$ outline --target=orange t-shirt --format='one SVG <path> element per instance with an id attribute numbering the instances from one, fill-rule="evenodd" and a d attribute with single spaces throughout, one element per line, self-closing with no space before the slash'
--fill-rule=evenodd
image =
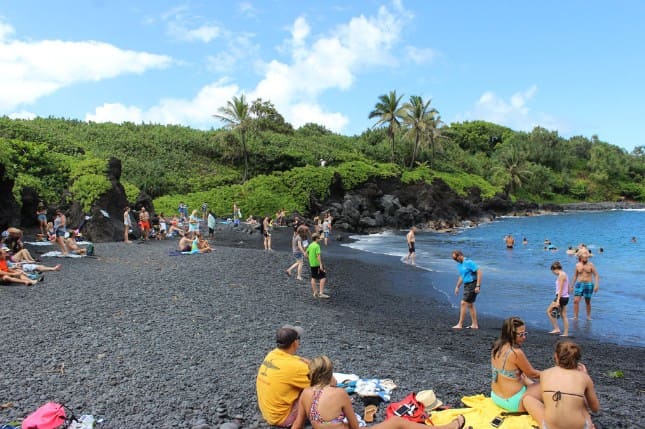
<path id="1" fill-rule="evenodd" d="M 6 259 L 2 259 L 1 261 L 0 259 L 0 271 L 6 272 L 10 272 L 9 271 L 8 265 Z"/>

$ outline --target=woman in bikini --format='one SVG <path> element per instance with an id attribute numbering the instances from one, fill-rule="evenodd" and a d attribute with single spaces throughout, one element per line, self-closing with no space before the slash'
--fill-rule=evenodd
<path id="1" fill-rule="evenodd" d="M 577 344 L 571 341 L 559 341 L 555 347 L 554 358 L 556 366 L 543 371 L 540 382 L 541 393 L 544 403 L 544 417 L 541 425 L 541 429 L 589 429 L 593 427 L 588 409 L 598 413 L 600 406 L 594 387 L 593 381 L 588 374 L 585 366 L 579 362 L 581 355 L 581 349 Z"/>
<path id="2" fill-rule="evenodd" d="M 491 369 L 492 373 L 491 392 L 491 398 L 496 405 L 510 412 L 527 411 L 537 422 L 541 422 L 543 418 L 544 407 L 541 401 L 540 388 L 539 384 L 534 383 L 532 379 L 540 378 L 540 372 L 532 367 L 521 347 L 528 335 L 524 322 L 519 317 L 511 317 L 504 320 L 499 339 L 495 341 L 491 354 Z"/>
<path id="3" fill-rule="evenodd" d="M 333 368 L 331 360 L 326 356 L 317 356 L 309 362 L 309 376 L 311 387 L 307 388 L 302 392 L 298 404 L 299 409 L 298 416 L 293 424 L 291 429 L 303 429 L 306 416 L 311 423 L 313 429 L 358 429 L 358 422 L 349 396 L 344 389 L 335 387 L 336 381 L 333 376 Z M 393 417 L 371 427 L 381 429 L 419 429 L 428 428 L 425 424 L 412 422 L 399 417 Z M 464 417 L 460 415 L 449 424 L 435 427 L 442 429 L 462 429 L 466 423 Z"/>

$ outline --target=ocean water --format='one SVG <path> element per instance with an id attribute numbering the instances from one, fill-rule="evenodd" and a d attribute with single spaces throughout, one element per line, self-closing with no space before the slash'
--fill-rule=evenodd
<path id="1" fill-rule="evenodd" d="M 460 249 L 481 267 L 483 275 L 482 290 L 476 301 L 478 313 L 503 318 L 516 314 L 524 319 L 529 329 L 548 331 L 552 329 L 545 311 L 554 296 L 555 278 L 549 268 L 554 261 L 560 261 L 571 281 L 576 261 L 575 256 L 565 254 L 568 247 L 584 243 L 592 250 L 592 260 L 600 276 L 600 290 L 592 299 L 592 321 L 586 321 L 584 299 L 580 304 L 579 321 L 573 321 L 573 297 L 566 308 L 570 321 L 570 336 L 580 335 L 614 343 L 645 347 L 645 286 L 641 283 L 645 277 L 645 210 L 617 210 L 592 212 L 572 212 L 531 217 L 502 217 L 493 222 L 451 233 L 416 232 L 416 266 L 428 271 L 426 275 L 428 281 L 407 293 L 420 294 L 443 294 L 455 310 L 455 323 L 458 318 L 457 309 L 462 295 L 454 296 L 454 288 L 458 275 L 451 253 L 453 249 Z M 345 245 L 363 251 L 394 256 L 402 259 L 407 254 L 406 231 L 392 231 L 378 234 L 353 236 L 357 241 Z M 511 233 L 517 242 L 513 250 L 506 249 L 503 237 Z M 549 240 L 558 250 L 544 250 L 544 240 Z M 637 242 L 631 242 L 631 237 L 637 237 Z M 527 238 L 528 244 L 522 244 L 523 238 Z"/>

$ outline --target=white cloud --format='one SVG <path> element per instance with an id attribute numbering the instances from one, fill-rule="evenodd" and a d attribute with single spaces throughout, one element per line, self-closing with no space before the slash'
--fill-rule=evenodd
<path id="1" fill-rule="evenodd" d="M 93 113 L 88 113 L 85 117 L 85 121 L 122 123 L 120 122 L 175 124 L 189 125 L 200 128 L 208 128 L 219 124 L 213 116 L 218 110 L 222 106 L 241 90 L 237 85 L 228 83 L 224 80 L 220 80 L 202 88 L 194 98 L 189 100 L 172 98 L 163 99 L 156 105 L 144 110 L 135 106 L 128 106 L 118 103 L 107 103 L 97 107 Z"/>
<path id="2" fill-rule="evenodd" d="M 14 32 L 14 28 L 9 24 L 0 21 L 0 42 L 2 42 L 9 39 L 9 38 Z"/>
<path id="3" fill-rule="evenodd" d="M 410 15 L 405 12 L 399 3 L 395 3 L 395 12 L 382 6 L 375 15 L 354 17 L 344 24 L 336 26 L 326 35 L 312 34 L 312 29 L 304 17 L 297 17 L 289 28 L 289 39 L 280 45 L 290 57 L 290 61 L 284 62 L 276 59 L 257 63 L 257 70 L 263 77 L 254 88 L 244 90 L 224 80 L 217 81 L 203 88 L 194 99 L 165 99 L 145 110 L 136 107 L 117 104 L 106 104 L 96 108 L 95 112 L 86 115 L 86 120 L 120 122 L 124 121 L 183 124 L 202 128 L 220 125 L 211 116 L 233 96 L 245 92 L 249 101 L 259 98 L 271 101 L 290 123 L 297 127 L 310 122 L 318 123 L 335 132 L 342 132 L 349 122 L 347 117 L 341 113 L 325 110 L 317 99 L 328 90 L 345 90 L 350 88 L 361 71 L 378 67 L 395 67 L 398 63 L 394 55 L 394 50 L 401 37 L 401 33 Z M 230 71 L 237 61 L 257 49 L 251 43 L 252 34 L 230 38 L 228 50 L 208 58 L 209 68 L 221 71 Z M 428 50 L 411 50 L 419 59 L 430 54 Z M 223 31 L 222 38 L 229 38 L 229 34 Z"/>
<path id="4" fill-rule="evenodd" d="M 540 112 L 533 112 L 529 106 L 529 103 L 536 94 L 538 89 L 536 85 L 533 85 L 527 89 L 513 93 L 507 101 L 491 91 L 487 91 L 483 93 L 474 105 L 473 109 L 457 116 L 456 121 L 471 120 L 482 120 L 506 126 L 516 130 L 528 131 L 532 130 L 536 125 L 550 129 L 559 129 L 561 130 L 567 127 L 560 121 L 550 115 Z"/>
<path id="5" fill-rule="evenodd" d="M 413 62 L 417 64 L 422 64 L 431 62 L 435 59 L 437 55 L 436 51 L 430 48 L 419 48 L 412 46 L 406 46 L 405 51 L 407 58 Z"/>
<path id="6" fill-rule="evenodd" d="M 55 40 L 45 40 L 36 42 L 27 42 L 15 41 L 0 44 L 0 111 L 7 111 L 23 104 L 31 103 L 62 88 L 79 82 L 103 80 L 131 73 L 140 74 L 152 68 L 165 68 L 171 63 L 171 58 L 166 56 L 120 49 L 110 44 L 94 41 L 70 42 Z"/>
<path id="7" fill-rule="evenodd" d="M 256 16 L 258 12 L 256 8 L 252 5 L 252 3 L 245 1 L 238 3 L 238 9 L 242 14 L 247 16 L 250 17 L 254 17 Z"/>
<path id="8" fill-rule="evenodd" d="M 195 40 L 200 40 L 207 43 L 219 36 L 221 30 L 216 26 L 212 26 L 204 25 L 192 30 L 187 31 L 186 36 L 188 41 Z"/>
<path id="9" fill-rule="evenodd" d="M 223 74 L 233 74 L 235 69 L 239 62 L 247 58 L 252 58 L 258 55 L 259 45 L 252 43 L 252 34 L 240 34 L 233 36 L 226 33 L 227 45 L 226 49 L 221 51 L 214 55 L 206 56 L 206 62 L 207 68 L 212 71 Z"/>
<path id="10" fill-rule="evenodd" d="M 306 43 L 311 31 L 309 24 L 304 17 L 297 17 L 291 29 L 291 40 L 285 44 L 291 49 L 292 63 L 286 63 L 275 60 L 262 64 L 261 69 L 264 77 L 250 94 L 250 99 L 261 98 L 272 101 L 280 111 L 287 112 L 284 117 L 295 125 L 299 122 L 316 122 L 340 132 L 339 126 L 345 126 L 347 122 L 345 117 L 337 113 L 324 113 L 316 103 L 316 99 L 324 92 L 331 89 L 345 90 L 351 87 L 360 71 L 377 66 L 397 66 L 397 60 L 391 52 L 400 38 L 402 30 L 409 16 L 396 3 L 397 13 L 393 13 L 383 5 L 375 16 L 367 17 L 363 15 L 352 18 L 348 23 L 337 26 L 328 35 L 317 37 L 311 44 Z"/>
<path id="11" fill-rule="evenodd" d="M 298 103 L 300 104 L 293 105 L 287 115 L 290 118 L 290 122 L 296 129 L 307 123 L 323 124 L 327 128 L 332 131 L 339 133 L 343 130 L 348 123 L 348 118 L 344 115 L 340 113 L 328 112 L 324 112 L 317 104 Z"/>
<path id="12" fill-rule="evenodd" d="M 8 115 L 9 118 L 14 119 L 27 119 L 29 120 L 34 119 L 38 116 L 35 113 L 23 110 L 16 112 L 14 112 Z"/>

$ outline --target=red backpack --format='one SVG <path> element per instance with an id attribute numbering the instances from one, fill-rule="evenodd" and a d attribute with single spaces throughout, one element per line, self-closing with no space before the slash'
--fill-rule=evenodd
<path id="1" fill-rule="evenodd" d="M 416 399 L 416 395 L 413 391 L 400 401 L 392 403 L 387 407 L 386 414 L 386 419 L 396 416 L 399 416 L 407 420 L 418 423 L 424 423 L 429 416 L 425 413 L 425 405 Z"/>
<path id="2" fill-rule="evenodd" d="M 40 407 L 24 419 L 21 425 L 22 429 L 58 429 L 63 427 L 67 427 L 71 419 L 76 420 L 72 413 L 70 417 L 67 417 L 64 405 L 52 402 L 48 402 Z"/>

